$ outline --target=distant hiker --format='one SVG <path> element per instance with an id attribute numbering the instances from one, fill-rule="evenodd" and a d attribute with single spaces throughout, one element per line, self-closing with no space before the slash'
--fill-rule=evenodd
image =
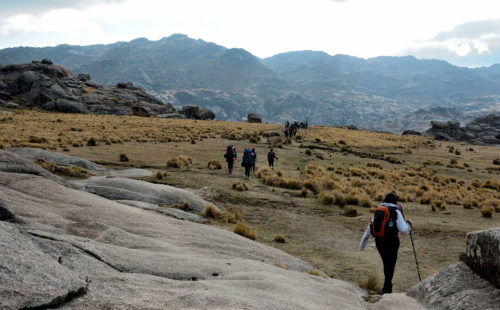
<path id="1" fill-rule="evenodd" d="M 257 154 L 255 150 L 255 148 L 252 148 L 250 156 L 251 156 L 251 163 L 252 163 L 251 168 L 253 175 L 255 172 L 256 162 L 257 158 Z"/>
<path id="2" fill-rule="evenodd" d="M 381 294 L 392 293 L 392 280 L 394 273 L 400 241 L 398 236 L 398 232 L 405 234 L 409 234 L 412 228 L 410 221 L 405 221 L 403 216 L 398 207 L 398 197 L 394 191 L 385 196 L 384 202 L 375 211 L 374 215 L 367 228 L 361 240 L 359 248 L 360 251 L 364 250 L 368 241 L 370 234 L 375 237 L 376 246 L 383 262 L 385 279 L 383 288 Z"/>
<path id="3" fill-rule="evenodd" d="M 236 150 L 233 145 L 229 145 L 227 148 L 226 152 L 224 155 L 225 158 L 228 165 L 228 170 L 230 174 L 232 173 L 234 162 L 237 158 L 237 154 Z"/>
<path id="4" fill-rule="evenodd" d="M 305 124 L 305 128 L 307 131 L 308 127 L 308 121 L 306 121 Z"/>
<path id="5" fill-rule="evenodd" d="M 250 175 L 250 171 L 252 167 L 252 161 L 251 154 L 251 150 L 247 148 L 245 148 L 241 164 L 241 166 L 245 168 L 245 176 L 247 180 L 249 179 Z"/>
<path id="6" fill-rule="evenodd" d="M 289 121 L 286 121 L 285 126 L 286 129 L 289 129 L 290 125 Z"/>
<path id="7" fill-rule="evenodd" d="M 278 160 L 278 158 L 273 151 L 272 147 L 268 153 L 267 158 L 268 156 L 268 161 L 269 167 L 274 168 L 274 159 Z"/>
<path id="8" fill-rule="evenodd" d="M 284 132 L 286 138 L 290 137 L 289 136 L 289 130 L 287 127 Z"/>

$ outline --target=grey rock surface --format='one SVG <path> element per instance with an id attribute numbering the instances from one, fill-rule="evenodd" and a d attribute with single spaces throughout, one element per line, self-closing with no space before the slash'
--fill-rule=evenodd
<path id="1" fill-rule="evenodd" d="M 85 180 L 77 181 L 73 182 L 81 189 L 112 200 L 134 200 L 157 204 L 182 204 L 185 202 L 189 203 L 190 209 L 195 212 L 203 212 L 206 206 L 211 206 L 218 209 L 215 205 L 188 191 L 167 185 L 155 184 L 143 181 L 117 177 L 108 178 L 110 177 L 95 176 Z"/>
<path id="2" fill-rule="evenodd" d="M 157 204 L 154 204 L 140 201 L 128 200 L 116 200 L 119 202 L 131 206 L 147 210 L 152 210 L 161 212 L 161 213 L 169 215 L 179 219 L 191 221 L 196 222 L 202 222 L 205 220 L 202 216 L 181 210 L 173 208 L 167 207 L 162 207 Z"/>
<path id="3" fill-rule="evenodd" d="M 471 232 L 467 234 L 467 241 L 466 254 L 464 260 L 470 268 L 485 279 L 489 281 L 498 288 L 500 288 L 500 228 L 495 228 L 491 229 Z"/>
<path id="4" fill-rule="evenodd" d="M 441 122 L 439 121 L 431 121 L 431 128 L 425 132 L 428 135 L 434 136 L 434 139 L 448 141 L 466 141 L 478 144 L 500 144 L 500 117 L 493 114 L 487 116 L 482 118 L 478 118 L 468 124 L 464 127 L 460 127 L 460 123 L 456 121 Z"/>
<path id="5" fill-rule="evenodd" d="M 85 159 L 78 157 L 55 152 L 52 152 L 37 148 L 12 148 L 7 151 L 21 157 L 33 161 L 37 161 L 40 157 L 47 162 L 53 162 L 58 165 L 67 166 L 76 166 L 90 171 L 96 173 L 103 173 L 106 169 L 99 165 Z"/>
<path id="6" fill-rule="evenodd" d="M 117 177 L 124 177 L 128 178 L 141 177 L 145 177 L 153 175 L 153 171 L 147 169 L 131 168 L 130 169 L 116 170 L 110 170 L 106 172 L 106 175 Z"/>
<path id="7" fill-rule="evenodd" d="M 8 172 L 28 174 L 41 176 L 48 179 L 58 183 L 66 185 L 68 183 L 63 179 L 50 173 L 39 166 L 35 164 L 31 161 L 27 160 L 16 154 L 8 151 L 0 150 L 0 172 Z"/>
<path id="8" fill-rule="evenodd" d="M 408 295 L 415 298 L 426 306 L 432 309 L 462 310 L 475 309 L 490 310 L 499 309 L 500 301 L 500 290 L 487 281 L 482 278 L 473 271 L 462 261 L 456 264 L 443 269 L 413 287 L 408 291 Z"/>
<path id="9" fill-rule="evenodd" d="M 365 303 L 362 298 L 364 291 L 346 282 L 307 274 L 312 266 L 281 251 L 214 227 L 179 220 L 129 206 L 94 195 L 62 186 L 42 177 L 15 173 L 0 173 L 0 200 L 21 221 L 17 224 L 1 224 L 2 261 L 14 261 L 27 276 L 54 275 L 48 278 L 36 278 L 37 289 L 48 296 L 39 302 L 36 295 L 0 298 L 0 308 L 17 309 L 27 305 L 38 305 L 70 291 L 81 292 L 57 306 L 61 309 L 187 309 L 362 309 L 371 309 L 372 305 Z M 20 277 L 11 279 L 10 287 L 26 288 L 24 280 Z M 28 233 L 4 233 L 6 225 L 17 231 L 23 230 Z M 39 273 L 34 273 L 30 266 L 38 262 Z M 65 285 L 63 290 L 51 289 L 59 283 Z M 34 259 L 19 259 L 25 255 Z M 284 269 L 273 265 L 280 264 Z"/>
<path id="10" fill-rule="evenodd" d="M 211 120 L 215 118 L 215 115 L 210 109 L 201 107 L 194 105 L 184 105 L 181 110 L 180 113 L 184 114 L 187 118 L 194 119 L 207 120 Z"/>

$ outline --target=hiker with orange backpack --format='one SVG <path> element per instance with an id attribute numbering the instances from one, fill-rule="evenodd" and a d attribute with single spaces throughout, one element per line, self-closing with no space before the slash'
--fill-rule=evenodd
<path id="1" fill-rule="evenodd" d="M 375 210 L 374 215 L 367 228 L 360 242 L 359 250 L 363 251 L 366 246 L 370 235 L 374 236 L 377 249 L 381 257 L 383 263 L 385 280 L 381 294 L 385 294 L 392 293 L 392 280 L 394 273 L 400 241 L 398 236 L 398 232 L 405 234 L 410 234 L 412 228 L 410 220 L 406 222 L 401 212 L 402 208 L 398 207 L 398 197 L 394 191 L 385 196 L 383 203 Z"/>

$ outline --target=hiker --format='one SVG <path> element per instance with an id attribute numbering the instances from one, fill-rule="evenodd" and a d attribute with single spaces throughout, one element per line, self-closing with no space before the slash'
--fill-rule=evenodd
<path id="1" fill-rule="evenodd" d="M 284 133 L 286 138 L 290 137 L 289 136 L 289 129 L 287 129 L 289 128 L 285 129 Z"/>
<path id="2" fill-rule="evenodd" d="M 250 171 L 252 167 L 251 150 L 247 148 L 245 148 L 241 164 L 241 166 L 245 168 L 245 176 L 248 181 L 250 176 Z"/>
<path id="3" fill-rule="evenodd" d="M 385 280 L 381 294 L 385 294 L 392 293 L 392 280 L 397 259 L 397 254 L 400 243 L 398 232 L 405 234 L 409 234 L 412 228 L 410 221 L 405 221 L 403 216 L 398 207 L 398 197 L 395 192 L 390 192 L 385 197 L 382 205 L 377 208 L 372 219 L 369 224 L 360 242 L 359 250 L 363 252 L 371 233 L 375 238 L 376 247 L 380 255 L 383 262 Z"/>
<path id="4" fill-rule="evenodd" d="M 224 155 L 225 158 L 228 165 L 228 168 L 229 174 L 233 174 L 232 173 L 234 162 L 237 158 L 237 154 L 236 150 L 233 145 L 229 145 L 227 148 L 226 152 Z"/>
<path id="5" fill-rule="evenodd" d="M 251 169 L 253 174 L 255 174 L 255 170 L 256 164 L 257 154 L 255 150 L 255 148 L 252 148 L 250 155 L 251 157 L 251 164 L 252 162 Z"/>
<path id="6" fill-rule="evenodd" d="M 268 161 L 269 167 L 274 168 L 274 159 L 278 160 L 278 158 L 273 151 L 272 147 L 268 153 L 267 158 L 268 156 Z"/>

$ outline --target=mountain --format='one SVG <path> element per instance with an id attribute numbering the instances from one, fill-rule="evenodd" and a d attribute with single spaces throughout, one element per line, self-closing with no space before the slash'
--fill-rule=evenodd
<path id="1" fill-rule="evenodd" d="M 157 97 L 178 107 L 188 104 L 194 104 L 209 108 L 215 112 L 218 119 L 241 120 L 250 112 L 258 112 L 265 121 L 280 122 L 287 120 L 307 120 L 313 124 L 338 125 L 355 125 L 359 127 L 400 132 L 405 129 L 422 129 L 422 122 L 429 122 L 424 117 L 431 117 L 434 113 L 415 114 L 416 111 L 441 107 L 457 113 L 453 119 L 464 120 L 500 110 L 500 65 L 474 69 L 457 67 L 441 60 L 420 60 L 413 57 L 380 57 L 365 59 L 344 55 L 332 55 L 316 51 L 298 51 L 279 54 L 262 60 L 243 49 L 234 48 L 230 49 L 216 44 L 190 38 L 180 33 L 155 41 L 150 41 L 145 38 L 105 45 L 76 46 L 64 45 L 41 48 L 20 47 L 0 50 L 0 64 L 24 63 L 49 57 L 55 63 L 68 67 L 76 73 L 89 73 L 93 80 L 104 85 L 114 85 L 120 82 L 130 81 Z"/>

